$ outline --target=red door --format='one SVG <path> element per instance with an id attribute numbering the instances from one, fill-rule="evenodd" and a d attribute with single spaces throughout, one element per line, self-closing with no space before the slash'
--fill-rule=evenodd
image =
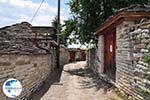
<path id="1" fill-rule="evenodd" d="M 75 61 L 75 51 L 69 51 L 70 59 L 69 57 L 69 62 L 71 62 Z"/>
<path id="2" fill-rule="evenodd" d="M 84 50 L 81 50 L 80 53 L 81 57 L 81 61 L 85 61 L 86 59 L 86 55 Z"/>
<path id="3" fill-rule="evenodd" d="M 110 78 L 114 80 L 115 80 L 116 67 L 115 64 L 115 53 L 116 43 L 115 32 L 109 34 L 105 34 L 104 37 L 104 73 Z"/>

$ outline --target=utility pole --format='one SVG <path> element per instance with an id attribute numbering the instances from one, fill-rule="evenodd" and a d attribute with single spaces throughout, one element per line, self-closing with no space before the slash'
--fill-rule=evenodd
<path id="1" fill-rule="evenodd" d="M 59 37 L 60 31 L 60 0 L 58 0 L 58 6 L 57 19 L 57 40 L 58 46 L 56 51 L 58 52 L 56 52 L 57 58 L 57 68 L 60 68 L 60 63 L 59 65 L 60 58 L 59 60 L 60 52 L 60 41 Z"/>

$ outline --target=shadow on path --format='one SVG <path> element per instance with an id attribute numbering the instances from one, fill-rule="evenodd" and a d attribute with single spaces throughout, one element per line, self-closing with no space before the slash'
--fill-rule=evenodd
<path id="1" fill-rule="evenodd" d="M 76 69 L 78 68 L 69 70 L 64 70 L 64 72 L 66 72 L 70 74 L 71 75 L 76 75 L 82 77 L 84 77 L 84 79 L 80 82 L 81 86 L 83 89 L 86 88 L 96 88 L 96 91 L 100 90 L 98 89 L 103 89 L 105 94 L 106 92 L 107 94 L 107 90 L 108 92 L 113 86 L 107 82 L 101 79 L 100 79 L 99 75 L 96 75 L 91 69 L 84 67 L 86 68 L 80 68 Z"/>
<path id="2" fill-rule="evenodd" d="M 32 94 L 30 96 L 27 100 L 40 100 L 41 97 L 48 91 L 51 86 L 51 85 L 55 84 L 56 85 L 64 85 L 59 83 L 60 81 L 60 79 L 62 72 L 63 67 L 62 67 L 59 69 L 56 68 L 49 76 L 43 83 L 41 87 L 36 91 Z"/>

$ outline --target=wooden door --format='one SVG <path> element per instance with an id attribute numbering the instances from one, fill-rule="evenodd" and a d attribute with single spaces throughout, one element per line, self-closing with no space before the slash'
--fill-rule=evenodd
<path id="1" fill-rule="evenodd" d="M 116 44 L 116 39 L 115 32 L 112 33 L 108 34 L 105 34 L 104 37 L 104 73 L 110 78 L 114 80 L 115 80 L 115 75 L 116 77 L 115 72 L 116 74 L 115 58 Z"/>
<path id="2" fill-rule="evenodd" d="M 69 62 L 71 62 L 75 61 L 75 51 L 69 51 L 70 59 L 69 57 Z"/>
<path id="3" fill-rule="evenodd" d="M 86 59 L 86 55 L 84 50 L 81 50 L 80 53 L 81 57 L 81 61 L 85 61 Z"/>

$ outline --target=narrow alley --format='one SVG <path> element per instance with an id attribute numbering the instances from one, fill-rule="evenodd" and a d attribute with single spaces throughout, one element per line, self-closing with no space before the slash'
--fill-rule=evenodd
<path id="1" fill-rule="evenodd" d="M 150 100 L 150 0 L 0 0 L 0 16 L 1 20 L 0 25 L 0 100 Z"/>
<path id="2" fill-rule="evenodd" d="M 40 90 L 33 95 L 32 96 L 32 97 L 28 99 L 33 100 L 123 100 L 115 94 L 112 90 L 112 86 L 111 85 L 106 83 L 94 76 L 90 70 L 86 68 L 86 62 L 82 61 L 80 62 L 76 62 L 68 64 L 65 65 L 62 72 L 60 79 L 59 81 L 57 75 L 53 75 L 55 76 L 55 82 L 48 82 L 43 86 L 42 86 L 41 90 Z"/>

